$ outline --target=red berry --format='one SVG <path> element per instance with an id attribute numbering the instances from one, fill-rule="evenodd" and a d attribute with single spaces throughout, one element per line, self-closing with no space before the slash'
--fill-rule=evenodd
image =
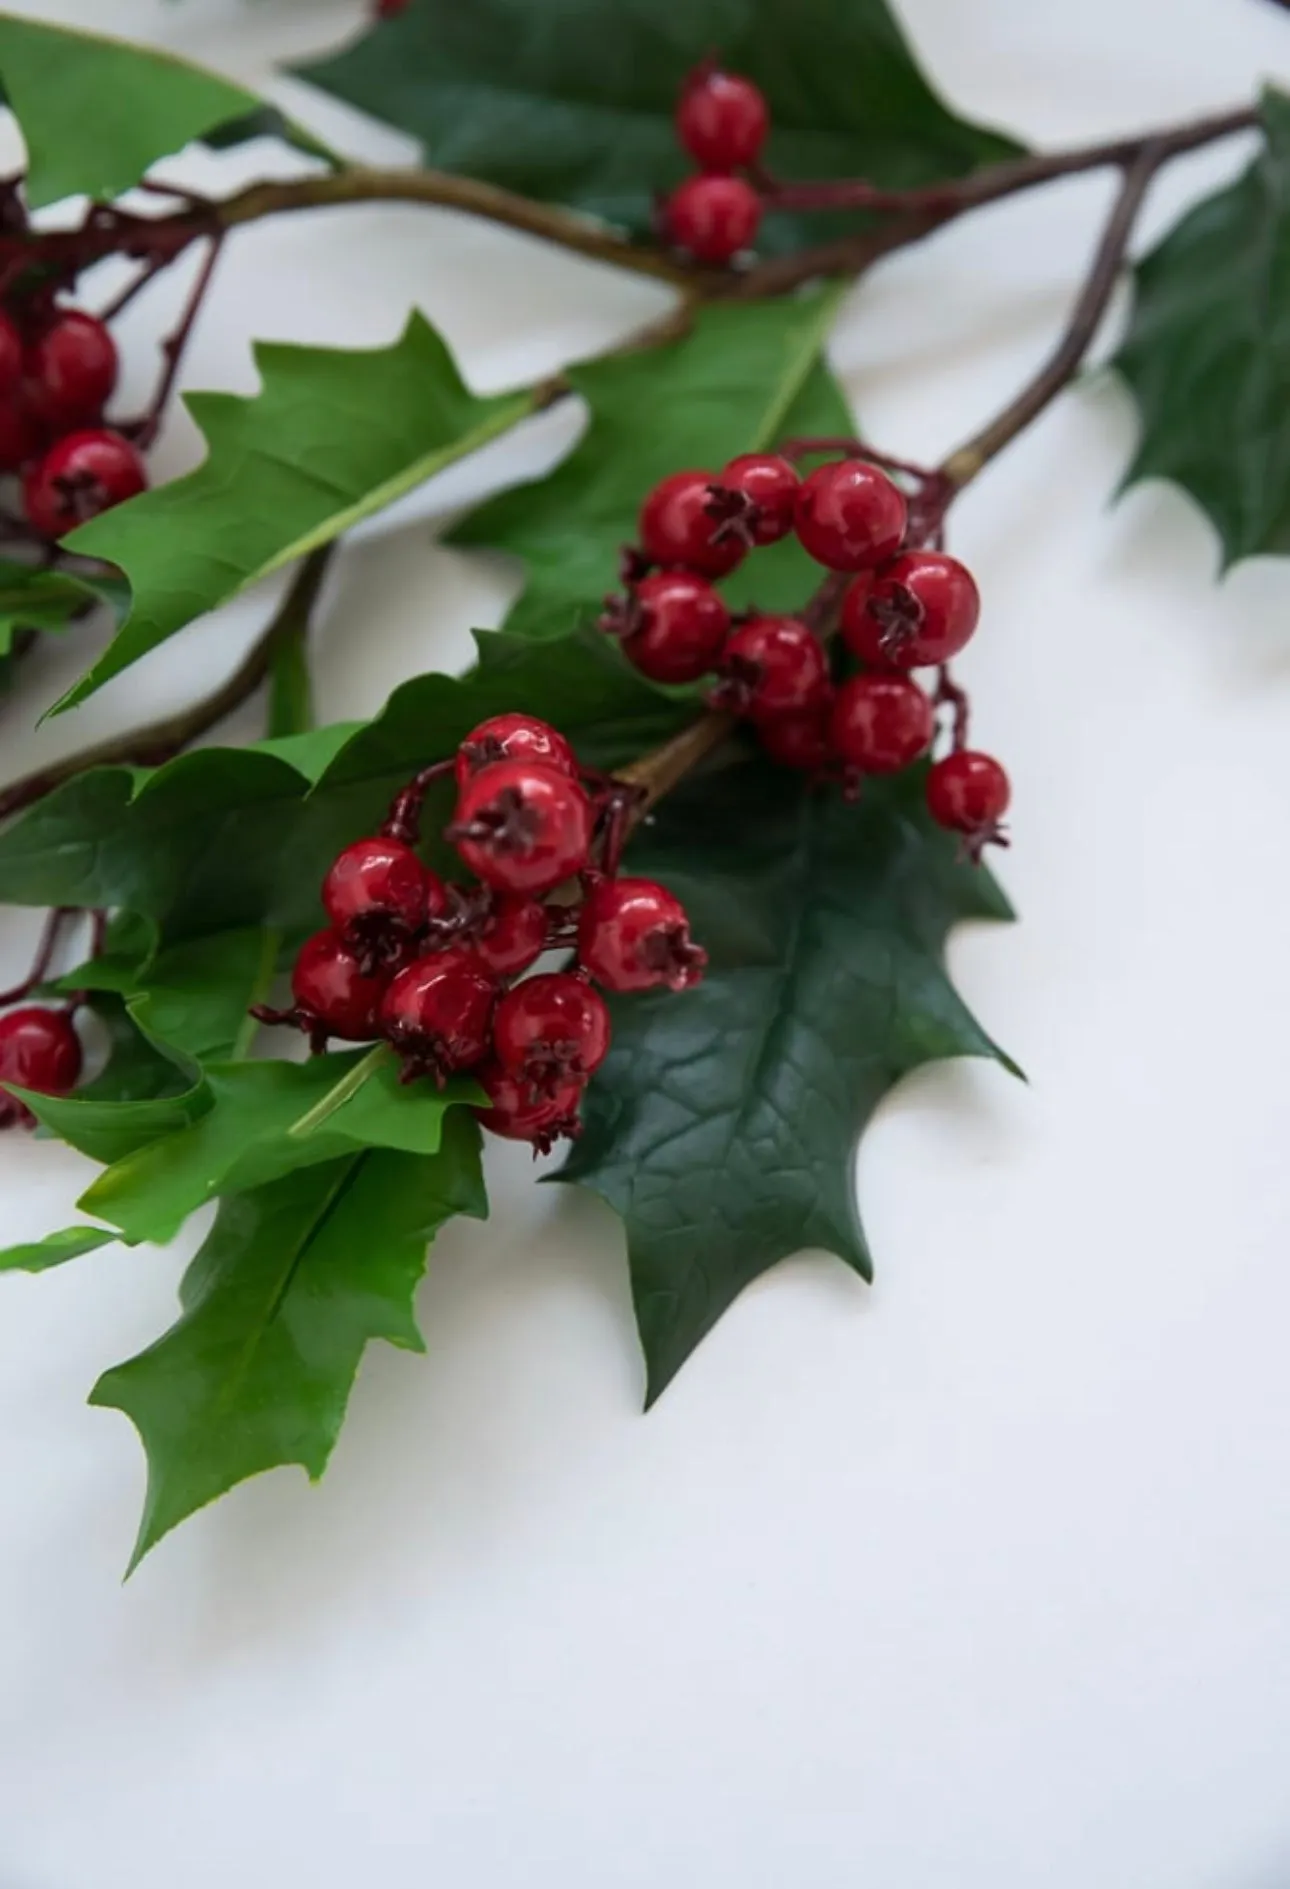
<path id="1" fill-rule="evenodd" d="M 741 562 L 746 549 L 736 538 L 715 539 L 719 526 L 710 509 L 714 486 L 713 474 L 688 469 L 671 475 L 655 486 L 644 501 L 638 525 L 643 549 L 650 561 L 665 566 L 681 565 L 708 577 L 725 576 Z"/>
<path id="2" fill-rule="evenodd" d="M 985 843 L 1002 840 L 999 824 L 1011 801 L 1010 780 L 1001 764 L 986 753 L 964 750 L 949 754 L 930 769 L 927 780 L 927 802 L 933 819 L 941 826 L 969 837 L 977 854 Z"/>
<path id="3" fill-rule="evenodd" d="M 686 570 L 664 570 L 642 578 L 634 587 L 620 615 L 627 631 L 623 638 L 624 653 L 643 674 L 659 683 L 680 684 L 694 681 L 714 669 L 730 627 L 729 611 L 720 595 L 705 578 Z M 613 628 L 614 607 L 611 602 L 601 626 Z"/>
<path id="4" fill-rule="evenodd" d="M 757 722 L 799 712 L 825 700 L 829 690 L 829 672 L 824 646 L 808 625 L 793 617 L 763 616 L 744 623 L 729 638 L 721 668 L 722 682 L 714 693 L 715 701 Z"/>
<path id="5" fill-rule="evenodd" d="M 145 463 L 135 447 L 118 433 L 103 429 L 72 433 L 58 440 L 25 475 L 23 487 L 25 510 L 31 525 L 43 536 L 54 539 L 146 489 L 147 483 Z"/>
<path id="6" fill-rule="evenodd" d="M 429 1075 L 441 1085 L 448 1075 L 481 1061 L 489 1049 L 491 1019 L 498 986 L 470 946 L 458 946 L 424 956 L 397 974 L 386 991 L 380 1013 L 381 1030 L 404 1061 L 403 1081 Z"/>
<path id="7" fill-rule="evenodd" d="M 487 970 L 495 976 L 515 976 L 529 968 L 545 950 L 549 925 L 547 908 L 535 899 L 526 896 L 503 894 L 494 899 L 491 912 L 478 931 L 471 935 L 471 944 Z"/>
<path id="8" fill-rule="evenodd" d="M 533 716 L 512 712 L 491 717 L 477 726 L 460 744 L 456 760 L 456 780 L 460 788 L 482 768 L 504 760 L 537 762 L 574 778 L 578 778 L 579 768 L 574 751 L 565 737 L 551 725 Z"/>
<path id="9" fill-rule="evenodd" d="M 24 369 L 24 349 L 22 339 L 16 324 L 8 314 L 0 309 L 0 397 L 6 397 L 16 392 L 21 382 Z"/>
<path id="10" fill-rule="evenodd" d="M 832 756 L 830 725 L 832 710 L 832 692 L 816 707 L 770 718 L 758 724 L 757 734 L 762 746 L 771 759 L 780 765 L 811 773 L 821 773 L 826 769 Z"/>
<path id="11" fill-rule="evenodd" d="M 587 862 L 594 826 L 590 800 L 578 782 L 550 767 L 508 759 L 482 769 L 467 782 L 460 795 L 455 820 L 445 833 L 469 868 L 485 883 L 499 890 L 534 894 L 546 892 L 583 869 Z"/>
<path id="12" fill-rule="evenodd" d="M 667 201 L 662 212 L 667 233 L 673 245 L 705 264 L 722 265 L 753 245 L 761 220 L 761 201 L 756 189 L 739 177 L 700 174 L 682 181 Z"/>
<path id="13" fill-rule="evenodd" d="M 513 988 L 500 1002 L 494 1024 L 494 1049 L 499 1061 L 528 1085 L 531 1093 L 551 1096 L 570 1076 L 584 1081 L 600 1066 L 608 1052 L 611 1034 L 610 1014 L 601 995 L 583 978 L 568 971 L 534 977 Z"/>
<path id="14" fill-rule="evenodd" d="M 292 990 L 297 1010 L 295 1021 L 311 1035 L 316 1048 L 321 1048 L 329 1036 L 357 1042 L 373 1040 L 379 1033 L 379 1006 L 388 980 L 383 976 L 365 973 L 358 958 L 337 933 L 329 929 L 313 935 L 300 950 L 292 973 Z"/>
<path id="15" fill-rule="evenodd" d="M 378 19 L 391 19 L 403 14 L 411 0 L 376 0 L 375 11 Z"/>
<path id="16" fill-rule="evenodd" d="M 578 952 L 581 965 L 606 988 L 619 991 L 638 991 L 662 985 L 678 991 L 699 983 L 708 955 L 692 942 L 686 912 L 678 899 L 662 885 L 643 878 L 621 878 L 599 882 L 587 895 L 579 920 Z"/>
<path id="17" fill-rule="evenodd" d="M 532 1142 L 535 1154 L 548 1154 L 561 1137 L 576 1139 L 581 1132 L 579 1112 L 584 1084 L 574 1077 L 561 1082 L 551 1095 L 534 1098 L 531 1087 L 517 1075 L 493 1061 L 473 1073 L 490 1098 L 491 1107 L 474 1111 L 481 1124 L 499 1137 Z"/>
<path id="18" fill-rule="evenodd" d="M 96 422 L 116 386 L 119 367 L 118 351 L 109 330 L 99 318 L 76 309 L 60 310 L 27 349 L 25 367 L 27 391 L 35 412 L 52 428 L 67 429 Z"/>
<path id="19" fill-rule="evenodd" d="M 946 662 L 964 648 L 976 629 L 980 611 L 979 591 L 971 574 L 956 558 L 934 551 L 916 551 L 899 555 L 870 578 L 862 578 L 849 590 L 843 604 L 841 626 L 845 642 L 863 662 L 906 670 Z"/>
<path id="20" fill-rule="evenodd" d="M 375 837 L 357 840 L 342 852 L 324 880 L 322 896 L 327 914 L 368 975 L 403 958 L 430 916 L 438 915 L 445 908 L 446 898 L 442 884 L 421 862 L 411 848 L 396 839 Z"/>
<path id="21" fill-rule="evenodd" d="M 891 479 L 878 468 L 855 458 L 820 466 L 803 481 L 798 494 L 794 527 L 804 548 L 817 562 L 834 571 L 857 571 L 878 566 L 898 550 L 907 529 L 907 504 L 903 495 Z"/>
<path id="22" fill-rule="evenodd" d="M 934 734 L 934 711 L 929 697 L 909 677 L 885 674 L 866 674 L 849 679 L 838 688 L 831 724 L 832 745 L 847 765 L 866 773 L 887 773 L 901 770 L 928 749 Z"/>
<path id="23" fill-rule="evenodd" d="M 740 541 L 751 545 L 765 545 L 782 539 L 792 528 L 801 481 L 795 467 L 783 457 L 770 454 L 746 454 L 733 459 L 720 474 L 708 506 L 709 513 L 718 519 L 718 536 L 735 534 Z"/>
<path id="24" fill-rule="evenodd" d="M 686 82 L 675 114 L 678 140 L 704 171 L 721 172 L 744 168 L 755 164 L 763 147 L 769 126 L 768 104 L 759 88 L 747 78 L 702 66 Z"/>
<path id="25" fill-rule="evenodd" d="M 16 392 L 0 399 L 0 471 L 8 472 L 17 471 L 35 457 L 44 446 L 44 435 L 22 392 Z"/>
<path id="26" fill-rule="evenodd" d="M 83 1055 L 80 1040 L 67 1013 L 33 1006 L 9 1012 L 0 1019 L 0 1082 L 54 1097 L 69 1094 L 75 1086 L 82 1069 Z M 30 1125 L 33 1119 L 29 1111 L 15 1098 L 0 1092 L 0 1127 Z"/>

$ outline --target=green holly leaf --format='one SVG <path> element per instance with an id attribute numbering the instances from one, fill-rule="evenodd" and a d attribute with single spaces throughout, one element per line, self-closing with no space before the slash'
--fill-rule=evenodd
<path id="1" fill-rule="evenodd" d="M 84 1006 L 93 1013 L 107 1037 L 108 1058 L 97 1076 L 77 1088 L 75 1101 L 111 1104 L 172 1100 L 190 1091 L 201 1072 L 172 1044 L 168 1054 L 140 1026 L 121 998 L 105 990 L 87 993 Z"/>
<path id="2" fill-rule="evenodd" d="M 253 1004 L 266 1002 L 283 954 L 282 933 L 261 928 L 241 928 L 191 940 L 162 950 L 138 976 L 130 995 L 130 1011 L 152 1040 L 164 1042 L 200 1063 L 237 1059 L 249 1049 L 257 1026 L 247 1013 Z"/>
<path id="3" fill-rule="evenodd" d="M 0 558 L 0 659 L 10 654 L 16 638 L 25 630 L 58 631 L 64 629 L 73 617 L 91 608 L 99 601 L 98 594 L 83 582 L 60 573 L 39 570 Z"/>
<path id="4" fill-rule="evenodd" d="M 779 1260 L 804 1248 L 825 1248 L 867 1278 L 871 1261 L 854 1202 L 853 1154 L 858 1136 L 887 1092 L 908 1071 L 935 1059 L 964 1055 L 1006 1059 L 967 1011 L 948 980 L 942 959 L 947 932 L 961 918 L 1011 915 L 989 874 L 956 861 L 953 840 L 932 828 L 923 808 L 923 771 L 867 788 L 853 807 L 757 760 L 670 796 L 629 852 L 628 870 L 659 878 L 682 897 L 712 964 L 703 983 L 692 992 L 620 999 L 614 1005 L 614 1048 L 588 1091 L 587 1129 L 561 1176 L 598 1191 L 625 1220 L 633 1290 L 652 1402 L 744 1287 Z"/>
<path id="5" fill-rule="evenodd" d="M 212 1232 L 183 1279 L 181 1320 L 151 1348 L 101 1377 L 90 1402 L 123 1411 L 137 1427 L 148 1457 L 148 1493 L 130 1570 L 171 1528 L 236 1484 L 278 1465 L 300 1464 L 312 1480 L 321 1477 L 338 1435 L 362 1353 L 373 1338 L 419 1352 L 424 1349 L 412 1306 L 428 1243 L 452 1214 L 485 1215 L 477 1126 L 457 1110 L 436 1156 L 364 1153 L 298 1172 L 222 1203 Z"/>
<path id="6" fill-rule="evenodd" d="M 1139 407 L 1143 433 L 1125 485 L 1156 476 L 1179 483 L 1200 504 L 1220 535 L 1224 568 L 1252 554 L 1290 552 L 1290 96 L 1270 90 L 1262 100 L 1266 146 L 1241 180 L 1197 205 L 1137 268 L 1134 306 L 1128 336 L 1115 360 Z"/>
<path id="7" fill-rule="evenodd" d="M 564 0 L 558 8 L 533 6 L 530 0 L 477 0 L 468 8 L 443 0 L 415 0 L 401 18 L 379 25 L 335 56 L 297 68 L 298 76 L 420 139 L 427 164 L 578 208 L 648 236 L 655 193 L 673 188 L 688 168 L 672 124 L 681 83 L 695 65 L 713 55 L 759 84 L 769 103 L 773 128 L 765 159 L 771 172 L 782 179 L 868 178 L 890 189 L 923 186 L 1016 154 L 1018 146 L 951 113 L 925 80 L 884 0 L 686 0 L 685 6 L 624 5 L 621 0 Z M 838 219 L 777 215 L 767 219 L 759 242 L 766 252 L 783 251 L 848 225 Z"/>
<path id="8" fill-rule="evenodd" d="M 670 347 L 616 357 L 569 370 L 568 377 L 590 407 L 591 423 L 580 445 L 553 474 L 489 500 L 449 533 L 449 543 L 500 549 L 523 560 L 527 587 L 505 621 L 511 633 L 543 637 L 567 632 L 571 622 L 589 618 L 616 583 L 620 548 L 635 539 L 640 504 L 655 481 L 683 467 L 718 469 L 734 455 L 768 448 L 789 437 L 848 435 L 853 426 L 845 403 L 822 358 L 839 291 L 829 290 L 790 300 L 713 306 L 697 313 L 691 334 Z M 800 608 L 822 575 L 793 539 L 761 553 L 722 588 L 735 605 L 754 599 L 765 610 Z"/>
<path id="9" fill-rule="evenodd" d="M 0 1272 L 21 1271 L 37 1273 L 53 1269 L 118 1240 L 120 1236 L 113 1230 L 82 1225 L 50 1233 L 43 1241 L 13 1247 L 0 1252 Z"/>
<path id="10" fill-rule="evenodd" d="M 201 1072 L 191 1072 L 187 1085 L 176 1089 L 172 1077 L 159 1094 L 151 1078 L 143 1084 L 109 1080 L 107 1071 L 101 1084 L 91 1084 L 68 1097 L 53 1097 L 13 1088 L 43 1127 L 82 1153 L 101 1163 L 116 1163 L 161 1137 L 179 1133 L 211 1108 L 213 1097 Z M 131 1096 L 130 1089 L 143 1086 L 143 1097 Z"/>
<path id="11" fill-rule="evenodd" d="M 77 194 L 109 200 L 135 185 L 153 163 L 235 119 L 252 119 L 262 110 L 260 99 L 217 75 L 160 50 L 0 14 L 0 83 L 21 127 L 28 154 L 26 195 L 35 210 Z"/>
<path id="12" fill-rule="evenodd" d="M 208 442 L 208 457 L 192 474 L 139 496 L 70 533 L 67 548 L 118 566 L 130 583 L 131 601 L 127 618 L 105 654 L 57 705 L 59 712 L 73 706 L 192 621 L 265 575 L 318 548 L 514 425 L 534 407 L 528 390 L 480 399 L 468 392 L 443 342 L 421 316 L 414 314 L 398 343 L 368 352 L 259 343 L 254 350 L 263 390 L 250 399 L 223 393 L 188 394 L 185 402 Z"/>
<path id="13" fill-rule="evenodd" d="M 391 1051 L 320 1055 L 301 1065 L 277 1060 L 211 1065 L 204 1074 L 210 1105 L 188 1124 L 136 1148 L 108 1167 L 81 1198 L 85 1211 L 113 1225 L 131 1240 L 163 1243 L 173 1238 L 193 1212 L 212 1199 L 259 1188 L 297 1169 L 328 1163 L 361 1147 L 380 1147 L 427 1155 L 437 1153 L 449 1109 L 479 1093 L 462 1080 L 437 1091 L 428 1081 L 404 1086 Z"/>

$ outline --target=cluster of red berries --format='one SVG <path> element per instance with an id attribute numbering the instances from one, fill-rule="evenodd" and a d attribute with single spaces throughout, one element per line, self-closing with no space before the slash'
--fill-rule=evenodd
<path id="1" fill-rule="evenodd" d="M 82 1046 L 68 1011 L 33 1006 L 16 1009 L 0 1017 L 0 1082 L 41 1094 L 60 1096 L 70 1094 L 80 1077 L 83 1061 Z M 35 1119 L 21 1102 L 0 1089 L 0 1129 L 34 1126 Z"/>
<path id="2" fill-rule="evenodd" d="M 903 491 L 883 470 L 857 457 L 833 461 L 802 477 L 788 458 L 756 453 L 733 459 L 719 474 L 683 470 L 664 479 L 646 496 L 639 518 L 640 543 L 624 554 L 625 591 L 606 598 L 600 623 L 642 673 L 663 684 L 691 683 L 713 675 L 709 701 L 747 719 L 774 761 L 820 775 L 839 772 L 852 792 L 864 775 L 896 773 L 928 752 L 936 732 L 935 701 L 908 672 L 943 665 L 964 648 L 977 628 L 981 599 L 965 565 L 937 549 L 908 549 L 909 507 Z M 805 617 L 748 612 L 734 619 L 715 585 L 755 549 L 792 534 L 824 569 L 850 577 L 840 604 L 842 642 L 862 667 L 835 684 L 826 646 Z M 928 803 L 937 822 L 961 834 L 974 854 L 996 839 L 1011 795 L 1007 775 L 993 757 L 960 749 L 936 763 L 929 774 Z"/>
<path id="3" fill-rule="evenodd" d="M 749 80 L 705 62 L 686 79 L 674 118 L 679 142 L 698 167 L 698 173 L 684 180 L 659 208 L 660 232 L 678 249 L 707 265 L 722 266 L 754 245 L 763 212 L 760 192 L 744 173 L 756 171 L 769 128 L 769 110 L 763 93 Z"/>
<path id="4" fill-rule="evenodd" d="M 263 1020 L 304 1028 L 317 1051 L 330 1039 L 389 1042 L 402 1059 L 404 1080 L 469 1071 L 491 1098 L 479 1119 L 492 1131 L 547 1151 L 560 1136 L 577 1136 L 583 1090 L 610 1047 L 610 1018 L 596 984 L 614 992 L 687 988 L 699 980 L 707 956 L 692 942 L 684 907 L 655 881 L 616 876 L 617 855 L 634 791 L 582 769 L 567 739 L 544 721 L 517 713 L 490 718 L 465 738 L 453 759 L 427 768 L 399 795 L 381 832 L 345 847 L 325 878 L 322 897 L 330 925 L 302 946 L 292 974 L 293 1010 L 255 1012 Z M 454 773 L 458 803 L 446 834 L 476 883 L 445 883 L 416 853 L 423 796 L 436 777 Z M 577 968 L 526 976 L 544 951 L 573 945 Z"/>
<path id="5" fill-rule="evenodd" d="M 53 540 L 146 488 L 147 474 L 143 457 L 131 440 L 103 423 L 103 411 L 116 386 L 119 366 L 117 349 L 107 326 L 93 314 L 50 302 L 0 314 L 0 472 L 21 474 L 23 507 L 29 524 L 42 536 Z"/>

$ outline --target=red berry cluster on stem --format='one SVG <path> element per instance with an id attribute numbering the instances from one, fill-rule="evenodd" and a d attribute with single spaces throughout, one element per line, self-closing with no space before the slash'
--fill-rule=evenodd
<path id="1" fill-rule="evenodd" d="M 356 840 L 334 861 L 321 890 L 329 925 L 304 944 L 293 967 L 291 1011 L 256 1010 L 259 1019 L 303 1028 L 317 1052 L 331 1039 L 389 1042 L 402 1061 L 404 1081 L 469 1072 L 491 1099 L 478 1117 L 491 1131 L 546 1152 L 561 1136 L 576 1137 L 583 1092 L 610 1048 L 610 1016 L 600 991 L 683 990 L 699 980 L 707 958 L 691 938 L 685 911 L 665 886 L 617 874 L 618 856 L 637 790 L 582 769 L 563 734 L 535 717 L 514 713 L 492 717 L 468 734 L 453 757 L 424 768 L 395 799 L 381 834 Z M 416 853 L 424 796 L 435 780 L 453 776 L 458 800 L 445 834 L 473 879 L 446 883 Z M 573 968 L 530 974 L 544 952 L 574 946 Z"/>
<path id="2" fill-rule="evenodd" d="M 698 172 L 681 183 L 661 207 L 660 222 L 668 241 L 701 263 L 722 266 L 754 245 L 761 221 L 762 201 L 756 185 L 745 173 L 755 174 L 769 128 L 769 110 L 761 90 L 749 80 L 708 63 L 697 68 L 686 81 L 676 110 L 675 125 L 679 143 L 698 166 Z"/>

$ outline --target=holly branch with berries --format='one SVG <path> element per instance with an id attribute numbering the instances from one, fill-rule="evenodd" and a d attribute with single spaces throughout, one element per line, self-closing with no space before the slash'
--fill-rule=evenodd
<path id="1" fill-rule="evenodd" d="M 148 1453 L 148 1490 L 134 1558 L 236 1482 L 286 1462 L 322 1474 L 370 1339 L 422 1349 L 413 1300 L 435 1232 L 454 1214 L 485 1215 L 484 1136 L 562 1153 L 558 1179 L 599 1193 L 621 1216 L 651 1402 L 749 1282 L 805 1247 L 871 1275 L 852 1177 L 856 1139 L 890 1088 L 921 1064 L 968 1055 L 1013 1064 L 956 996 L 943 959 L 958 920 L 1012 916 L 988 861 L 1010 839 L 1007 761 L 980 745 L 958 659 L 990 622 L 971 571 L 946 546 L 958 497 L 1082 372 L 1127 273 L 1133 305 L 1115 360 L 1142 418 L 1132 476 L 1173 478 L 1207 511 L 1228 560 L 1290 549 L 1290 453 L 1267 428 L 1290 340 L 1265 285 L 1288 233 L 1290 101 L 1274 91 L 1217 115 L 1064 152 L 1035 153 L 956 114 L 930 87 L 883 0 L 844 0 L 825 31 L 801 0 L 696 0 L 663 23 L 584 0 L 540 20 L 521 0 L 383 0 L 359 39 L 293 76 L 417 138 L 423 163 L 390 170 L 352 164 L 297 116 L 174 56 L 0 14 L 0 82 L 26 143 L 27 167 L 0 189 L 0 675 L 10 716 L 28 705 L 31 650 L 98 632 L 98 653 L 50 712 L 64 715 L 189 626 L 278 574 L 261 635 L 221 687 L 180 712 L 0 785 L 0 900 L 45 914 L 30 972 L 0 997 L 0 1161 L 25 1132 L 60 1137 L 96 1168 L 65 1228 L 0 1254 L 0 1270 L 42 1272 L 115 1244 L 166 1243 L 217 1202 L 169 1331 L 99 1379 L 91 1398 L 130 1417 Z M 257 394 L 184 391 L 206 451 L 193 472 L 154 483 L 149 463 L 237 231 L 263 219 L 390 202 L 453 210 L 667 286 L 672 306 L 650 326 L 534 385 L 476 395 L 421 310 L 385 349 L 256 345 Z M 932 466 L 866 437 L 827 365 L 839 299 L 879 260 L 1002 198 L 1101 169 L 1119 184 L 1093 256 L 1072 265 L 1070 315 L 1046 362 L 988 425 Z M 370 723 L 314 724 L 309 648 L 347 532 L 563 402 L 583 404 L 587 430 L 548 475 L 501 488 L 452 523 L 447 543 L 520 560 L 524 588 L 465 674 L 411 677 Z M 1133 261 L 1137 219 L 1156 175 L 1184 152 L 1243 139 L 1250 167 Z M 120 399 L 117 316 L 172 268 L 191 279 L 142 411 Z M 284 156 L 276 174 L 218 197 L 186 189 L 173 164 L 195 142 L 223 151 L 257 137 Z M 219 726 L 252 698 L 264 700 L 263 740 L 220 747 Z M 98 93 L 117 101 L 100 123 L 81 103 Z"/>

